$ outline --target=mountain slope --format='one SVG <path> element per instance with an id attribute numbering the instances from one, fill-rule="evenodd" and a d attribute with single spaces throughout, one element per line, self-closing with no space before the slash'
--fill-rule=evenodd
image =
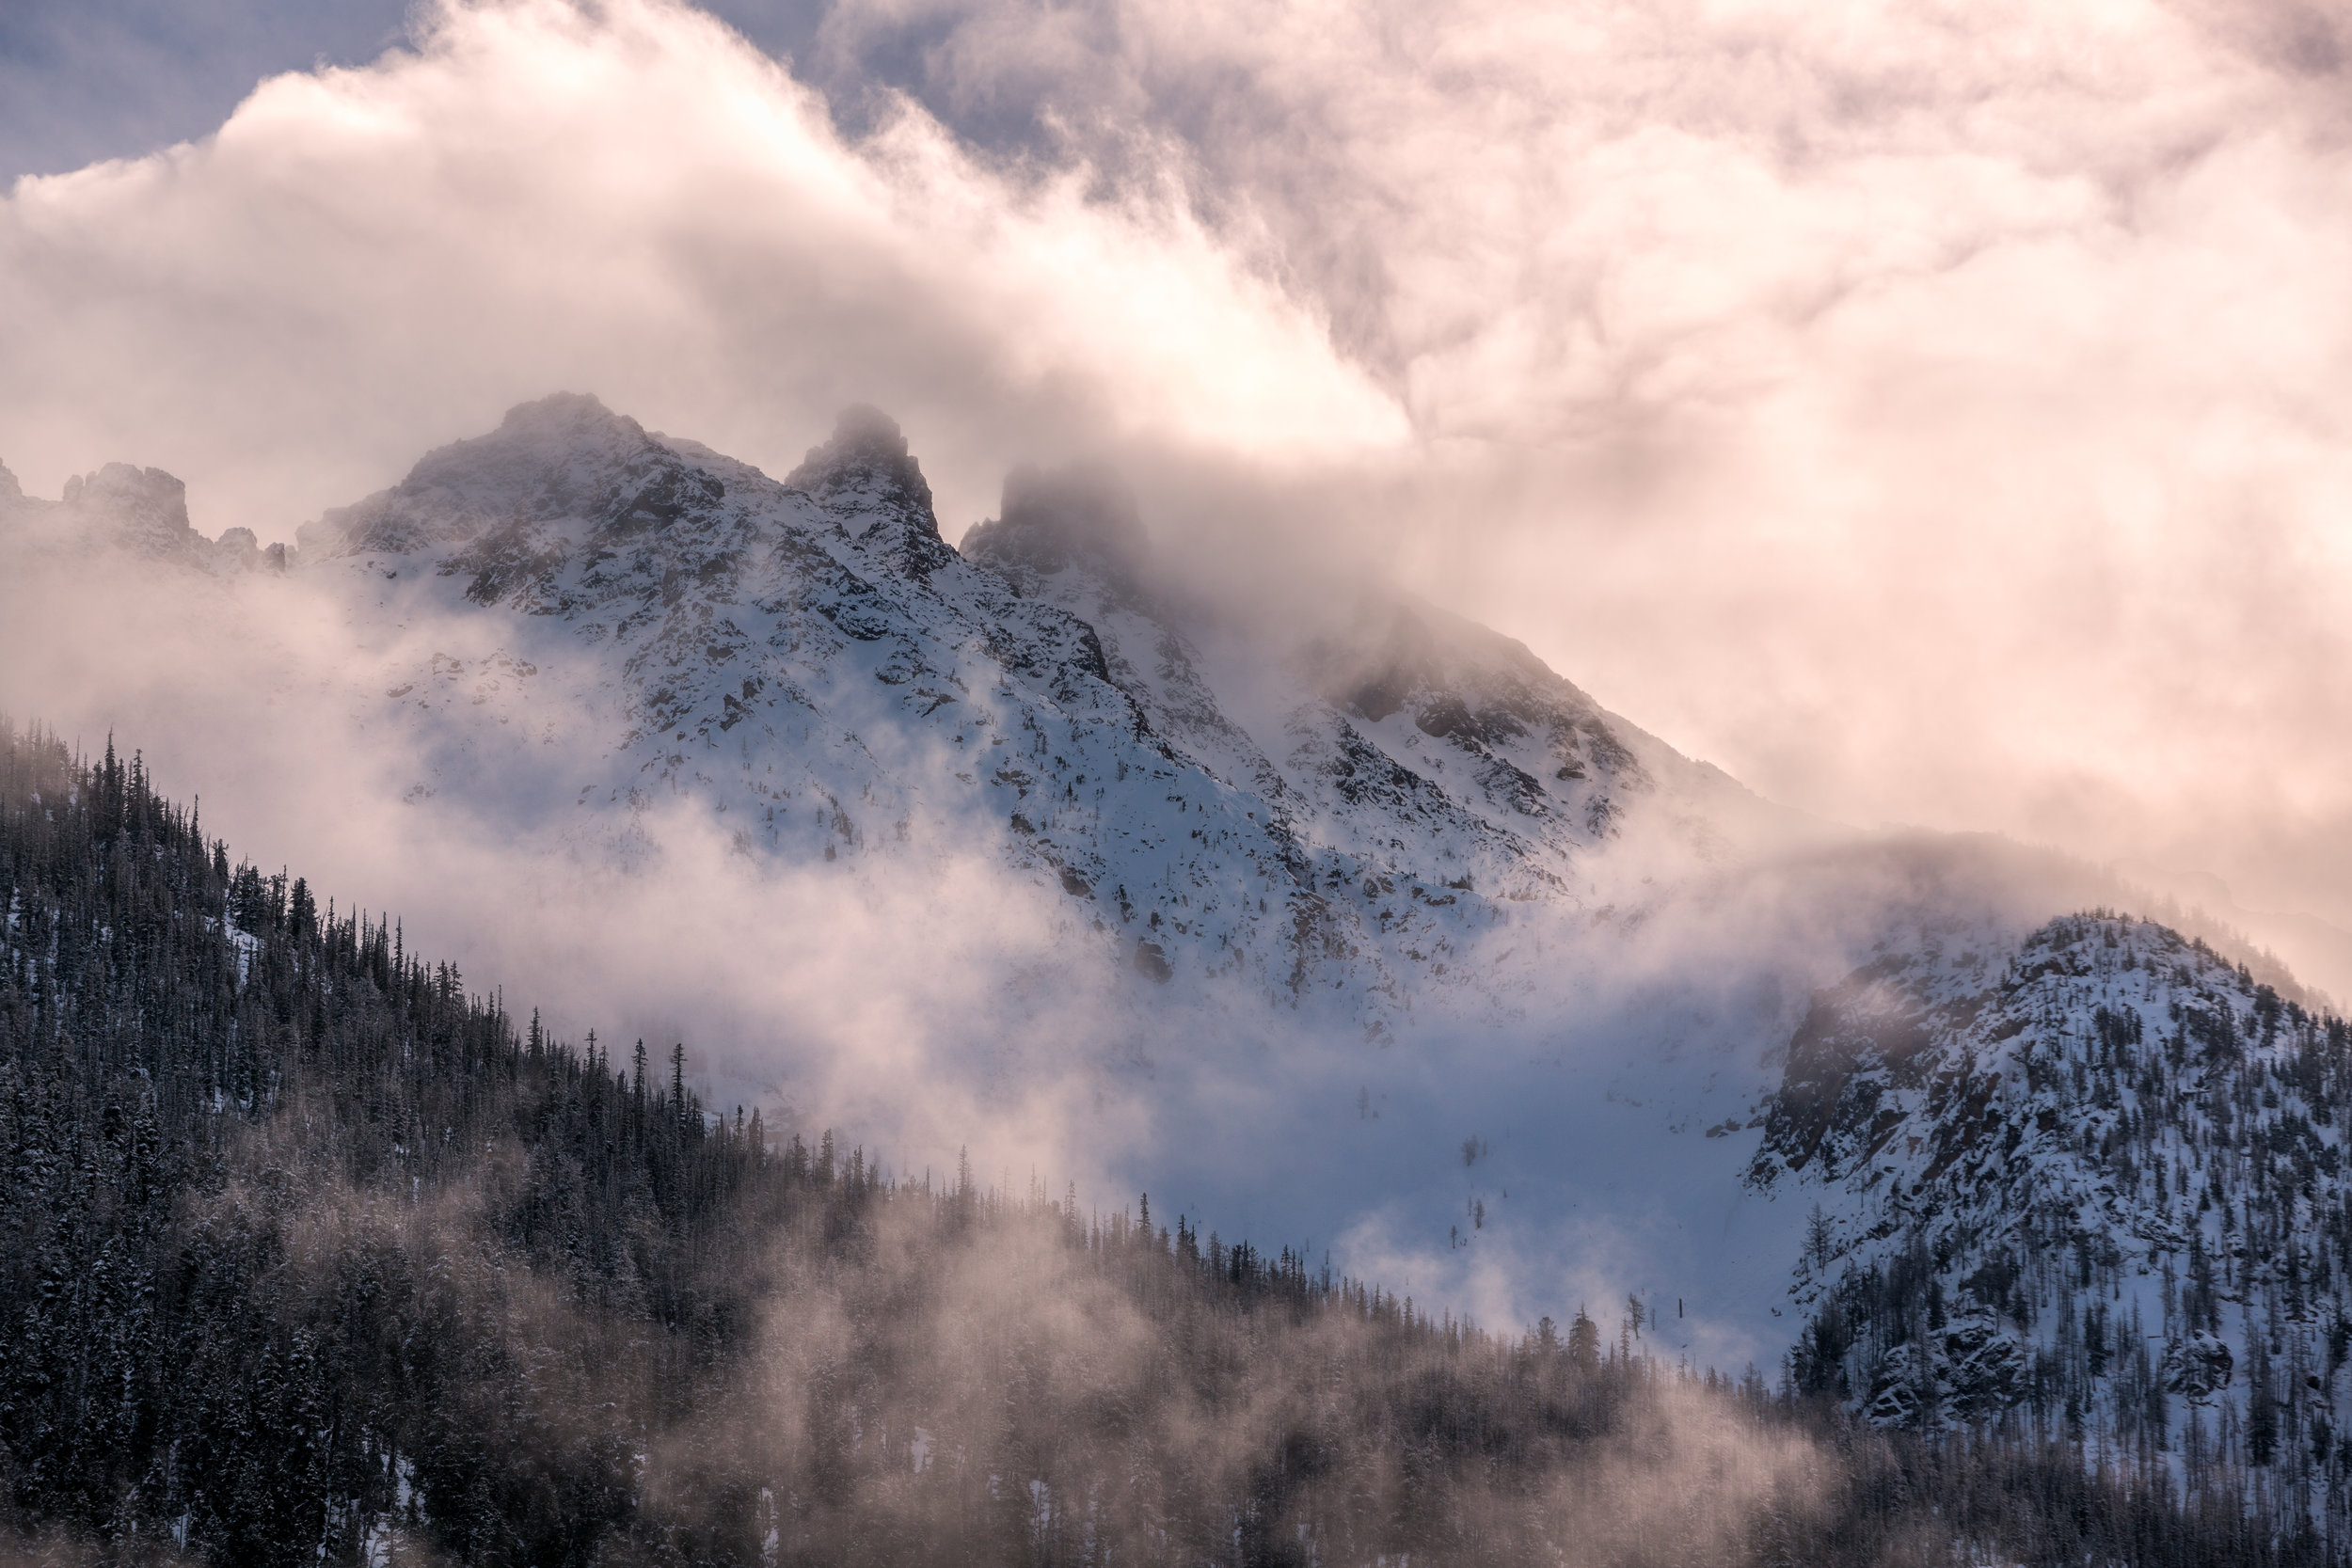
<path id="1" fill-rule="evenodd" d="M 949 547 L 904 437 L 864 409 L 781 480 L 573 396 L 519 406 L 495 433 L 427 454 L 400 484 L 312 524 L 282 578 L 270 554 L 194 535 L 169 476 L 112 467 L 55 504 L 0 486 L 0 525 L 47 561 L 128 551 L 222 598 L 333 614 L 326 683 L 364 670 L 356 751 L 398 768 L 417 834 L 516 850 L 454 863 L 468 898 L 569 851 L 600 874 L 543 884 L 631 903 L 572 922 L 604 958 L 642 944 L 679 992 L 723 989 L 664 944 L 684 898 L 720 911 L 676 942 L 745 947 L 733 973 L 799 962 L 793 985 L 692 1018 L 769 1104 L 886 1117 L 909 1060 L 971 1071 L 973 1105 L 1036 1096 L 1052 1159 L 1147 1180 L 1170 1212 L 1237 1214 L 1504 1321 L 1586 1298 L 1676 1302 L 1675 1345 L 1696 1359 L 1772 1361 L 1798 1336 L 1792 1378 L 1891 1425 L 2070 1427 L 2169 1465 L 2315 1452 L 2334 1427 L 2344 1225 L 2337 1182 L 2340 1028 L 2158 927 L 2049 916 L 2125 896 L 2108 878 L 1992 841 L 1857 836 L 1799 823 L 1613 716 L 1505 638 L 1334 573 L 1314 602 L 1220 602 L 1157 561 L 1134 499 L 1099 470 L 1014 471 L 1001 513 Z M 975 987 L 771 1046 L 819 1001 L 945 967 L 903 916 L 973 860 L 991 872 L 942 922 L 993 923 L 1033 894 L 1051 927 L 1019 966 L 968 963 L 1014 1001 L 998 1014 L 965 1006 Z M 861 939 L 912 949 L 898 968 L 867 969 L 853 943 L 753 944 L 741 927 L 840 921 L 885 881 Z M 532 887 L 494 908 L 485 927 L 537 919 Z M 952 1155 L 937 1120 L 892 1138 Z M 582 1017 L 609 1014 L 619 988 L 599 984 Z M 834 1065 L 872 1061 L 845 1091 Z"/>
<path id="2" fill-rule="evenodd" d="M 1498 1336 L 1280 1253 L 1077 1201 L 896 1178 L 833 1139 L 771 1141 L 756 1116 L 713 1114 L 661 1065 L 560 1044 L 403 943 L 398 923 L 322 911 L 307 884 L 238 865 L 131 762 L 77 763 L 55 740 L 0 724 L 0 1557 L 27 1562 L 761 1564 L 1421 1563 L 1880 1563 L 1900 1550 L 1938 1562 L 1984 1545 L 2068 1561 L 2161 1536 L 2183 1565 L 2328 1561 L 2310 1542 L 2249 1559 L 2273 1517 L 2204 1513 L 2023 1444 L 1851 1443 L 1804 1404 L 1612 1345 L 1586 1316 Z"/>
<path id="3" fill-rule="evenodd" d="M 2342 1368 L 2352 1342 L 2352 1170 L 2344 1158 L 2345 1115 L 2352 1110 L 2352 1033 L 2169 929 L 2122 916 L 2092 914 L 2054 921 L 2011 952 L 1969 947 L 1886 959 L 1820 996 L 1793 1041 L 1750 1180 L 1755 1187 L 1819 1204 L 1791 1292 L 1817 1313 L 1795 1355 L 1800 1384 L 1837 1391 L 1880 1421 L 1927 1427 L 2001 1418 L 2013 1410 L 2130 1454 L 2169 1453 L 2186 1463 L 2263 1465 L 2322 1493 L 2344 1473 Z"/>
<path id="4" fill-rule="evenodd" d="M 578 830 L 627 853 L 630 806 L 681 793 L 723 817 L 744 850 L 802 861 L 977 841 L 1065 892 L 1077 928 L 1152 979 L 1235 977 L 1266 995 L 1330 991 L 1374 1014 L 1400 1009 L 1508 899 L 1587 900 L 1593 851 L 1651 823 L 1702 858 L 1727 842 L 1694 800 L 1762 814 L 1734 784 L 1624 727 L 1513 643 L 1393 603 L 1368 651 L 1319 645 L 1277 652 L 1270 715 L 1251 729 L 1228 710 L 1184 627 L 1154 594 L 1133 508 L 1103 485 L 1018 474 L 1002 520 L 976 529 L 961 555 L 941 540 L 919 467 L 886 418 L 862 409 L 781 482 L 690 442 L 657 436 L 585 397 L 558 397 L 515 410 L 497 433 L 432 453 L 400 484 L 303 531 L 303 571 L 342 574 L 375 623 L 471 617 L 495 644 L 468 657 L 434 650 L 386 678 L 390 712 L 534 726 L 557 686 L 604 749 L 572 802 Z"/>

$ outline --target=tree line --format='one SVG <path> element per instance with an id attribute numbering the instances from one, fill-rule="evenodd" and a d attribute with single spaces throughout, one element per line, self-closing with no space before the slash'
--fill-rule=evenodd
<path id="1" fill-rule="evenodd" d="M 1497 1334 L 1279 1250 L 1046 1194 L 892 1178 L 843 1140 L 700 1103 L 683 1053 L 564 1043 L 407 945 L 398 920 L 322 901 L 305 880 L 240 864 L 113 745 L 95 761 L 0 720 L 0 1556 L 80 1562 L 621 1564 L 1783 1562 L 2335 1562 L 2340 1552 L 2260 1513 L 2183 1501 L 2155 1477 L 2105 1473 L 2064 1435 L 1885 1433 L 1782 1379 L 1665 1364 L 1645 1354 L 1632 1313 L 1612 1339 L 1587 1316 Z"/>

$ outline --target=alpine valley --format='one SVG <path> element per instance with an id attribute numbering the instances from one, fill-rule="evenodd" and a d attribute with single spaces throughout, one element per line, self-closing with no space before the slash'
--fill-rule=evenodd
<path id="1" fill-rule="evenodd" d="M 706 1273 L 824 1271 L 848 1234 L 907 1266 L 977 1224 L 1079 1298 L 1114 1286 L 1165 1327 L 1177 1268 L 1203 1322 L 1271 1296 L 1386 1334 L 1380 1415 L 1437 1476 L 1486 1450 L 1485 1502 L 1384 1535 L 1335 1500 L 1386 1461 L 1344 1449 L 1200 1479 L 1184 1510 L 1128 1518 L 1109 1453 L 969 1459 L 970 1538 L 954 1509 L 899 1498 L 871 1541 L 843 1523 L 868 1460 L 916 1485 L 952 1418 L 891 1382 L 892 1354 L 857 1339 L 870 1387 L 771 1461 L 801 1486 L 568 1432 L 606 1521 L 739 1503 L 740 1531 L 530 1535 L 452 1432 L 392 1428 L 317 1459 L 314 1544 L 355 1561 L 426 1545 L 464 1560 L 1583 1560 L 1584 1547 L 1515 1513 L 1549 1450 L 1477 1432 L 1680 1430 L 1671 1385 L 1861 1480 L 1824 1513 L 1789 1514 L 1775 1449 L 1737 1519 L 1658 1548 L 1719 1560 L 2341 1560 L 2352 1544 L 2352 1032 L 2273 959 L 2094 868 L 1991 838 L 1856 832 L 1777 807 L 1604 708 L 1515 641 L 1339 565 L 1186 560 L 1108 470 L 1014 468 L 998 515 L 946 542 L 918 461 L 888 417 L 860 407 L 783 478 L 563 394 L 421 459 L 399 484 L 309 523 L 292 548 L 193 531 L 177 480 L 115 464 L 40 501 L 0 469 L 0 559 L 16 584 L 121 582 L 289 670 L 270 711 L 355 761 L 351 797 L 322 807 L 252 775 L 244 822 L 321 816 L 389 851 L 278 877 L 240 868 L 160 791 L 219 754 L 119 726 L 103 765 L 10 730 L 1 1109 L 14 1343 L 0 1407 L 17 1527 L 71 1519 L 124 1542 L 168 1491 L 184 1549 L 228 1560 L 258 1549 L 170 1459 L 69 1505 L 21 1459 L 31 1418 L 97 1373 L 56 1348 L 75 1213 L 126 1213 L 162 1140 L 189 1139 L 178 1210 L 138 1220 L 149 1291 L 200 1255 L 188 1236 L 367 1213 L 389 1172 L 455 1181 L 469 1129 L 501 1258 L 568 1286 L 500 1285 L 508 1313 L 642 1312 L 714 1367 L 756 1293 Z M 366 877 L 418 844 L 496 846 L 478 883 L 429 863 L 476 916 L 439 923 L 488 1000 L 405 956 Z M 238 1022 L 199 1072 L 125 1022 L 140 979 L 122 932 L 153 930 L 214 965 L 182 1014 Z M 35 651 L 0 642 L 20 720 L 107 722 L 105 695 L 41 712 Z M 829 1296 L 821 1334 L 858 1339 L 897 1289 L 879 1276 Z M 633 1419 L 724 1449 L 726 1426 L 647 1386 Z M 675 1024 L 672 1079 L 613 1067 L 611 1040 Z M 1289 1354 L 1263 1327 L 1217 1366 L 1273 1383 Z M 594 1170 L 616 1215 L 532 1206 Z M 1140 1215 L 1089 1213 L 1061 1181 L 1152 1195 Z M 812 1251 L 752 1264 L 754 1209 Z M 1466 1346 L 1519 1374 L 1430 1371 Z M 656 968 L 674 988 L 632 1015 L 619 996 Z M 126 1452 L 184 1416 L 123 1414 Z M 319 1356 L 325 1330 L 294 1315 L 283 1354 Z M 1296 1422 L 1251 1405 L 1279 1452 Z M 142 690 L 183 689 L 132 658 Z"/>

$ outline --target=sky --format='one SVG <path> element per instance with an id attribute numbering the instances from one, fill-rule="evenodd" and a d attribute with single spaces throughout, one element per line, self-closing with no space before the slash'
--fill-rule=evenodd
<path id="1" fill-rule="evenodd" d="M 1851 821 L 1994 831 L 2078 852 L 2207 900 L 2338 990 L 2352 989 L 2352 19 L 2320 4 L 1592 3 L 1038 5 L 1020 0 L 846 0 L 840 4 L 156 4 L 119 2 L 0 13 L 0 458 L 38 495 L 110 458 L 162 466 L 186 479 L 198 525 L 282 537 L 524 399 L 566 387 L 781 472 L 860 398 L 898 414 L 934 480 L 949 538 L 990 513 L 1014 462 L 1103 456 L 1128 471 L 1163 546 L 1243 557 L 1265 536 L 1362 561 L 1519 639 L 1617 710 L 1780 800 Z"/>

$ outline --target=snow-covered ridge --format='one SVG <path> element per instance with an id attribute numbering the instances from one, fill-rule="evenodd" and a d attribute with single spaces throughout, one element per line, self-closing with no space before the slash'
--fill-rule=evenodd
<path id="1" fill-rule="evenodd" d="M 528 730 L 537 691 L 560 683 L 605 713 L 609 767 L 573 800 L 583 830 L 662 794 L 688 794 L 728 823 L 744 850 L 806 861 L 982 841 L 1069 898 L 1079 928 L 1152 979 L 1237 977 L 1275 996 L 1330 991 L 1379 1013 L 1413 985 L 1441 976 L 1463 941 L 1514 901 L 1604 902 L 1588 865 L 1595 849 L 1632 834 L 1684 861 L 1702 863 L 1770 808 L 1610 715 L 1513 642 L 1401 598 L 1367 607 L 1359 643 L 1264 635 L 1238 660 L 1249 673 L 1246 717 L 1154 575 L 1136 505 L 1103 473 L 1015 471 L 1001 518 L 975 528 L 961 553 L 942 540 L 919 465 L 891 420 L 861 408 L 782 481 L 689 441 L 655 435 L 585 396 L 559 396 L 513 410 L 497 432 L 429 453 L 402 483 L 303 530 L 303 569 L 352 575 L 396 618 L 414 595 L 504 626 L 496 653 L 434 657 L 384 688 L 394 705 L 431 713 L 484 707 Z"/>
<path id="2" fill-rule="evenodd" d="M 2128 1450 L 2223 1455 L 2265 1465 L 2294 1449 L 2325 1451 L 2340 1418 L 2342 1367 L 2352 1345 L 2352 1175 L 2345 1159 L 2344 1108 L 2352 1102 L 2352 1029 L 2288 999 L 2206 947 L 2157 925 L 2105 913 L 2061 918 L 2008 952 L 1966 946 L 1887 958 L 1820 995 L 1789 1046 L 1784 1086 L 1772 1101 L 1751 1185 L 1820 1206 L 1793 1274 L 1793 1297 L 1818 1312 L 1796 1353 L 1797 1373 L 1890 1423 L 1938 1425 L 2001 1415 L 2022 1404 Z"/>

